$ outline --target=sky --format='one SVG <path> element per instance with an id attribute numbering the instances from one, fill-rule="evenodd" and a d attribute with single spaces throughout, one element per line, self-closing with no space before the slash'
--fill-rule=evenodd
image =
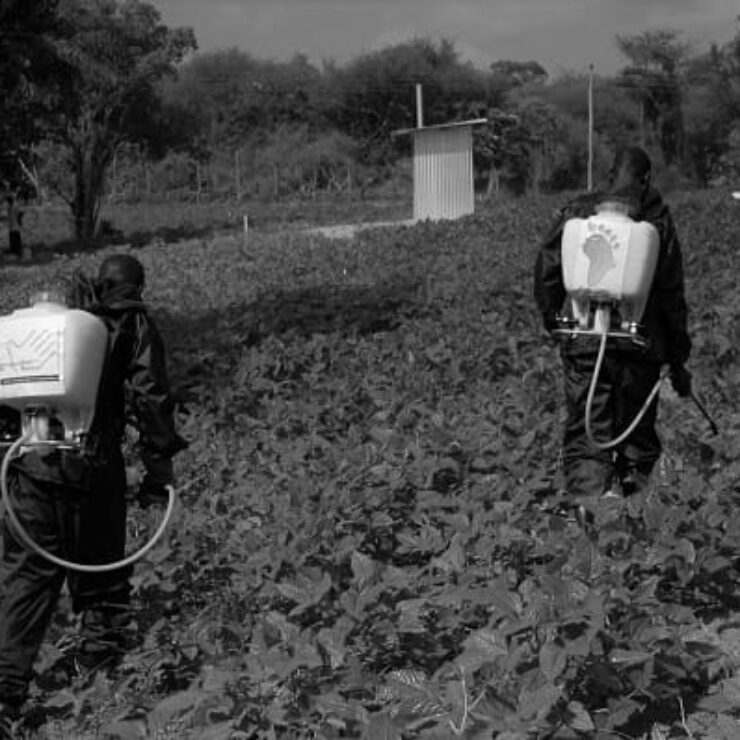
<path id="1" fill-rule="evenodd" d="M 193 27 L 201 52 L 236 46 L 261 59 L 285 60 L 300 52 L 317 64 L 328 58 L 342 64 L 365 52 L 415 37 L 451 39 L 463 59 L 483 68 L 495 60 L 538 60 L 553 76 L 566 72 L 584 72 L 592 62 L 597 73 L 612 74 L 624 63 L 614 42 L 615 36 L 664 27 L 681 31 L 697 50 L 707 49 L 711 42 L 723 43 L 733 37 L 740 6 L 739 0 L 150 0 L 160 11 L 166 25 Z"/>

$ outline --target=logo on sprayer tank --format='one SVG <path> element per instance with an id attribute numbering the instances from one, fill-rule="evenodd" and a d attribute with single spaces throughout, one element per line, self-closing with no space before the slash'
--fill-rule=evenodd
<path id="1" fill-rule="evenodd" d="M 583 251 L 589 261 L 587 280 L 588 288 L 598 287 L 604 278 L 617 264 L 614 253 L 619 247 L 619 238 L 603 224 L 596 224 L 590 221 L 587 226 L 589 233 L 583 245 Z"/>
<path id="2" fill-rule="evenodd" d="M 61 335 L 58 330 L 42 330 L 20 331 L 6 330 L 9 335 L 0 340 L 0 385 L 10 385 L 37 380 L 58 380 L 60 376 L 60 349 Z"/>

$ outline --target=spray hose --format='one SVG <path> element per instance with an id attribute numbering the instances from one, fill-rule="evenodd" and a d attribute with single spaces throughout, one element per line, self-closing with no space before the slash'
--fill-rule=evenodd
<path id="1" fill-rule="evenodd" d="M 29 443 L 23 436 L 15 441 L 7 451 L 0 468 L 0 483 L 1 499 L 9 519 L 21 541 L 31 550 L 55 565 L 73 571 L 85 573 L 102 573 L 120 569 L 131 565 L 140 559 L 152 549 L 161 537 L 169 523 L 173 512 L 175 500 L 175 492 L 172 486 L 168 486 L 168 504 L 161 523 L 152 537 L 141 549 L 127 557 L 118 561 L 102 564 L 83 564 L 70 561 L 57 556 L 38 545 L 28 533 L 21 523 L 13 508 L 8 489 L 7 480 L 10 464 L 22 447 Z"/>
<path id="2" fill-rule="evenodd" d="M 607 442 L 600 442 L 595 439 L 591 425 L 592 408 L 597 384 L 605 355 L 608 337 L 608 327 L 605 322 L 602 332 L 597 359 L 589 389 L 586 403 L 585 420 L 586 435 L 590 443 L 599 450 L 609 450 L 623 443 L 633 432 L 643 418 L 659 391 L 663 380 L 667 376 L 667 371 L 662 372 L 643 405 L 629 426 L 616 438 Z"/>

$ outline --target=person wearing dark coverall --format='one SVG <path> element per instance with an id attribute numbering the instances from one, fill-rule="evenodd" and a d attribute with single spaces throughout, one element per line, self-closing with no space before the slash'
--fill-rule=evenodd
<path id="1" fill-rule="evenodd" d="M 551 331 L 556 327 L 555 316 L 561 311 L 566 297 L 561 268 L 561 239 L 565 222 L 570 218 L 594 216 L 597 204 L 616 200 L 629 204 L 631 217 L 636 221 L 647 221 L 657 228 L 660 238 L 659 257 L 642 322 L 648 345 L 642 350 L 628 341 L 626 346 L 608 345 L 593 401 L 592 428 L 596 440 L 616 439 L 634 419 L 660 375 L 662 365 L 669 365 L 672 386 L 680 397 L 691 396 L 691 375 L 685 366 L 691 350 L 687 321 L 682 251 L 672 216 L 660 193 L 651 184 L 651 160 L 639 147 L 627 147 L 618 151 L 612 167 L 608 191 L 583 194 L 565 206 L 539 249 L 534 272 L 534 294 L 546 330 Z M 567 416 L 564 433 L 562 454 L 564 481 L 569 501 L 612 493 L 612 485 L 617 482 L 626 496 L 643 488 L 661 454 L 661 443 L 655 428 L 658 400 L 657 396 L 640 423 L 626 440 L 614 450 L 596 450 L 587 439 L 585 425 L 586 400 L 596 361 L 599 338 L 580 337 L 562 341 L 561 354 L 564 373 Z"/>
<path id="2" fill-rule="evenodd" d="M 126 522 L 126 477 L 121 445 L 128 414 L 134 418 L 140 435 L 140 453 L 146 472 L 137 494 L 141 506 L 167 502 L 167 486 L 173 483 L 172 457 L 187 445 L 174 429 L 174 404 L 168 387 L 162 339 L 142 300 L 144 269 L 139 261 L 127 255 L 115 255 L 103 261 L 96 281 L 77 274 L 68 303 L 97 315 L 109 329 L 109 344 L 99 389 L 96 410 L 84 452 L 29 452 L 12 464 L 8 488 L 18 514 L 32 537 L 44 547 L 65 559 L 100 565 L 122 559 L 125 554 Z M 114 660 L 124 650 L 126 628 L 130 619 L 130 567 L 108 572 L 91 574 L 66 571 L 29 550 L 17 539 L 6 517 L 3 528 L 3 550 L 0 568 L 0 715 L 15 719 L 26 699 L 34 663 L 57 602 L 62 585 L 66 578 L 74 612 L 82 615 L 78 664 L 90 670 Z"/>

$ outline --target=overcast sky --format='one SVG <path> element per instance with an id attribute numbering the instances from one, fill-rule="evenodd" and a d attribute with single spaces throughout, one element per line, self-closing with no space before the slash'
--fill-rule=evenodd
<path id="1" fill-rule="evenodd" d="M 537 60 L 551 72 L 584 71 L 592 60 L 600 72 L 612 73 L 623 63 L 614 43 L 615 34 L 659 28 L 679 29 L 701 50 L 713 41 L 724 42 L 733 37 L 740 0 L 152 0 L 169 26 L 193 26 L 202 52 L 235 45 L 260 58 L 283 60 L 300 51 L 316 63 L 328 58 L 343 63 L 363 52 L 412 37 L 449 38 L 463 57 L 482 67 L 497 59 Z"/>

